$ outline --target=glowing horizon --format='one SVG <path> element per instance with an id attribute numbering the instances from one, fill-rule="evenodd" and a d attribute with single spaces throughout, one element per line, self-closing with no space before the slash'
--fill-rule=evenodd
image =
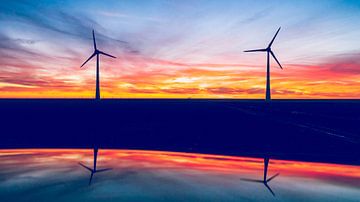
<path id="1" fill-rule="evenodd" d="M 101 58 L 101 97 L 106 98 L 251 98 L 262 99 L 265 95 L 266 54 L 252 54 L 242 53 L 247 49 L 262 48 L 266 47 L 278 27 L 283 27 L 273 45 L 273 49 L 285 70 L 280 70 L 274 61 L 271 61 L 271 78 L 272 98 L 277 99 L 295 98 L 304 99 L 332 98 L 343 99 L 360 99 L 360 42 L 358 38 L 360 31 L 356 23 L 360 20 L 360 4 L 356 1 L 304 1 L 300 2 L 236 1 L 193 1 L 189 2 L 171 1 L 108 1 L 107 4 L 94 1 L 53 1 L 43 0 L 34 2 L 13 1 L 0 6 L 0 24 L 2 28 L 0 32 L 0 98 L 93 98 L 95 94 L 95 61 L 90 61 L 82 71 L 80 66 L 92 52 L 91 30 L 95 28 L 98 48 L 106 52 L 111 52 L 117 59 Z"/>

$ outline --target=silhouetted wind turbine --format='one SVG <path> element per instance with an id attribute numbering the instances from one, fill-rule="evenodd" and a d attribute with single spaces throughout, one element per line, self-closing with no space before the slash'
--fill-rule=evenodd
<path id="1" fill-rule="evenodd" d="M 267 52 L 267 69 L 266 86 L 266 101 L 270 101 L 271 99 L 270 79 L 270 53 L 275 60 L 281 69 L 283 69 L 280 63 L 271 49 L 271 47 L 275 39 L 281 28 L 280 26 L 273 38 L 269 44 L 267 48 L 263 49 L 259 49 L 249 50 L 243 51 L 246 52 Z"/>
<path id="2" fill-rule="evenodd" d="M 242 178 L 241 180 L 252 182 L 260 183 L 264 184 L 269 191 L 270 191 L 273 196 L 275 196 L 275 194 L 272 190 L 268 184 L 269 182 L 279 175 L 279 173 L 278 173 L 274 175 L 268 179 L 267 178 L 267 174 L 268 166 L 270 158 L 269 157 L 265 157 L 264 160 L 264 175 L 263 180 L 258 180 Z"/>
<path id="3" fill-rule="evenodd" d="M 90 60 L 95 56 L 96 56 L 96 100 L 100 100 L 100 81 L 99 62 L 99 58 L 100 54 L 104 55 L 109 57 L 116 58 L 116 57 L 109 54 L 103 52 L 97 49 L 95 37 L 94 30 L 92 32 L 93 36 L 93 40 L 94 50 L 93 54 L 80 66 L 82 67 Z"/>
<path id="4" fill-rule="evenodd" d="M 91 184 L 93 176 L 95 173 L 107 171 L 112 169 L 111 168 L 101 169 L 97 169 L 97 160 L 98 148 L 96 147 L 94 147 L 94 154 L 93 169 L 92 169 L 89 167 L 85 165 L 80 162 L 79 163 L 80 165 L 91 172 L 89 183 L 89 185 Z"/>

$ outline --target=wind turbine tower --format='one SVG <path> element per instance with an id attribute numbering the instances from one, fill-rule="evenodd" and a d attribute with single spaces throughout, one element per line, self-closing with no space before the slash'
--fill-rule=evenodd
<path id="1" fill-rule="evenodd" d="M 97 49 L 95 35 L 94 30 L 92 31 L 93 37 L 93 42 L 94 50 L 93 54 L 80 66 L 82 67 L 90 60 L 95 56 L 96 56 L 96 93 L 95 98 L 96 100 L 100 100 L 100 66 L 99 61 L 100 55 L 104 55 L 112 58 L 116 58 L 116 57 L 101 51 Z"/>
<path id="2" fill-rule="evenodd" d="M 267 47 L 268 48 L 263 49 L 259 49 L 249 50 L 243 51 L 246 52 L 266 52 L 267 54 L 267 66 L 266 83 L 266 101 L 270 101 L 271 100 L 271 96 L 270 79 L 270 53 L 275 60 L 281 69 L 283 69 L 283 68 L 273 52 L 271 48 L 272 45 L 281 28 L 281 26 L 277 31 L 273 38 Z"/>

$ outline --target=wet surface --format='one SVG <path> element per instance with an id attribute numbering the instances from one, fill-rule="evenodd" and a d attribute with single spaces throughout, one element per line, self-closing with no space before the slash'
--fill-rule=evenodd
<path id="1" fill-rule="evenodd" d="M 248 179 L 262 180 L 263 170 L 263 159 L 227 156 L 151 151 L 129 150 L 99 150 L 97 168 L 112 168 L 112 170 L 95 174 L 91 186 L 87 185 L 90 177 L 89 172 L 78 164 L 80 162 L 91 167 L 93 160 L 92 150 L 26 149 L 28 150 L 0 150 L 0 195 L 1 201 L 57 201 L 357 201 L 360 197 L 360 167 L 346 165 L 275 160 L 271 159 L 268 171 L 269 175 L 281 174 L 268 183 L 276 195 L 275 198 L 263 184 L 241 180 Z"/>

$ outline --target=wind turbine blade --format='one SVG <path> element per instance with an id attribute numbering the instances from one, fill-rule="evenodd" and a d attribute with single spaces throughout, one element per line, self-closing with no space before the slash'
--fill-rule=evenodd
<path id="1" fill-rule="evenodd" d="M 90 177 L 89 184 L 90 186 L 92 181 L 93 175 L 95 173 L 92 172 Z"/>
<path id="2" fill-rule="evenodd" d="M 263 181 L 262 180 L 258 180 L 245 178 L 244 178 L 239 179 L 243 181 L 254 182 L 259 183 L 263 183 Z"/>
<path id="3" fill-rule="evenodd" d="M 283 68 L 278 60 L 275 55 L 271 50 L 270 52 L 271 54 L 281 69 L 283 69 Z"/>
<path id="4" fill-rule="evenodd" d="M 265 185 L 267 189 L 271 192 L 271 193 L 275 198 L 275 194 L 272 190 L 269 185 L 265 183 L 264 185 Z"/>
<path id="5" fill-rule="evenodd" d="M 94 171 L 90 168 L 79 162 L 79 166 L 80 165 L 91 172 L 92 172 Z"/>
<path id="6" fill-rule="evenodd" d="M 269 182 L 280 174 L 281 173 L 278 173 L 274 175 L 268 179 L 267 178 L 267 182 Z"/>
<path id="7" fill-rule="evenodd" d="M 272 47 L 271 46 L 273 43 L 275 39 L 281 28 L 280 26 L 279 28 L 274 36 L 272 40 L 269 44 L 268 47 Z"/>
<path id="8" fill-rule="evenodd" d="M 255 49 L 251 50 L 246 50 L 243 52 L 264 52 L 268 50 L 265 49 Z"/>
<path id="9" fill-rule="evenodd" d="M 94 30 L 92 31 L 93 37 L 94 50 L 96 50 L 97 49 L 96 44 L 96 42 Z"/>
<path id="10" fill-rule="evenodd" d="M 104 172 L 110 170 L 112 170 L 112 168 L 106 168 L 104 169 L 100 169 L 95 172 Z"/>
<path id="11" fill-rule="evenodd" d="M 81 66 L 82 68 L 89 60 L 93 59 L 91 58 L 93 57 L 97 54 L 94 52 Z"/>
<path id="12" fill-rule="evenodd" d="M 99 53 L 109 57 L 116 58 L 116 57 L 109 54 L 105 53 L 101 51 L 99 51 Z"/>

